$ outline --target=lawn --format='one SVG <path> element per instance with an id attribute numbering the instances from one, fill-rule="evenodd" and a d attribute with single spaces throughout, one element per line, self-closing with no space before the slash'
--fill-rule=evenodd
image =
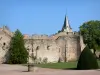
<path id="1" fill-rule="evenodd" d="M 47 68 L 60 69 L 75 69 L 77 66 L 77 62 L 65 62 L 63 63 L 53 63 L 41 64 L 35 65 L 39 67 Z M 100 60 L 98 60 L 98 64 L 100 68 Z"/>
<path id="2" fill-rule="evenodd" d="M 100 69 L 100 60 L 98 60 L 98 63 Z"/>
<path id="3" fill-rule="evenodd" d="M 63 62 L 61 63 L 53 63 L 41 64 L 36 65 L 39 67 L 48 68 L 61 69 L 65 69 L 69 68 L 67 69 L 76 68 L 77 64 L 77 62 Z"/>

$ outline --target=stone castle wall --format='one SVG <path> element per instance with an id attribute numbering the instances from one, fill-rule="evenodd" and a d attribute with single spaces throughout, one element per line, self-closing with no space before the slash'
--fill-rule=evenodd
<path id="1" fill-rule="evenodd" d="M 54 40 L 44 39 L 28 39 L 27 41 L 26 39 L 25 46 L 28 50 L 29 48 L 29 53 L 31 57 L 33 52 L 33 56 L 34 55 L 37 59 L 39 61 L 37 62 L 41 62 L 46 59 L 47 59 L 48 62 L 57 62 L 58 60 L 59 54 L 58 53 L 59 49 L 58 51 L 56 43 Z M 30 58 L 30 61 L 32 61 L 32 58 Z M 32 47 L 33 49 L 33 51 L 32 51 Z M 33 47 L 32 46 L 33 44 Z"/>
<path id="2" fill-rule="evenodd" d="M 5 62 L 8 55 L 7 53 L 8 53 L 9 46 L 10 40 L 12 36 L 12 33 L 8 30 L 4 28 L 0 28 L 0 63 Z"/>
<path id="3" fill-rule="evenodd" d="M 61 62 L 68 61 L 72 61 L 77 60 L 81 52 L 80 37 L 79 33 L 69 32 L 71 33 L 60 32 L 62 33 L 58 33 L 58 34 L 52 36 L 52 38 L 47 36 L 46 37 L 46 38 L 43 37 L 39 35 L 40 36 L 36 35 L 35 34 L 35 38 L 33 38 L 34 36 L 27 38 L 25 43 L 25 47 L 28 48 L 29 48 L 30 52 L 30 55 L 32 55 L 32 53 L 33 53 L 34 57 L 35 55 L 38 60 L 38 61 L 42 62 L 40 61 L 43 61 L 46 57 L 48 61 L 46 62 L 58 62 L 60 60 Z M 32 47 L 34 51 L 35 52 L 32 52 L 32 51 Z M 33 47 L 31 46 L 33 45 Z"/>
<path id="4" fill-rule="evenodd" d="M 54 35 L 50 36 L 44 35 L 31 35 L 33 36 L 24 35 L 25 45 L 25 46 L 28 51 L 30 56 L 29 58 L 29 62 L 32 62 L 30 63 L 34 62 L 33 59 L 34 56 L 36 60 L 36 62 L 40 63 L 45 62 L 58 62 L 58 61 L 62 62 L 73 61 L 77 60 L 80 54 L 84 47 L 82 37 L 78 34 L 80 33 L 74 32 L 61 32 L 59 33 L 58 33 Z M 5 62 L 7 57 L 8 57 L 9 54 L 7 54 L 9 48 L 9 44 L 12 36 L 13 36 L 12 32 L 8 31 L 10 30 L 4 29 L 1 28 L 0 31 L 0 61 L 1 63 Z"/>
<path id="5" fill-rule="evenodd" d="M 80 51 L 80 41 L 79 34 L 71 33 L 66 33 L 66 35 L 64 36 L 60 36 L 57 41 L 60 42 L 58 44 L 61 50 L 61 57 L 63 58 L 63 62 L 66 57 L 66 61 L 72 61 L 77 60 L 81 52 Z M 66 55 L 65 53 L 66 51 Z"/>

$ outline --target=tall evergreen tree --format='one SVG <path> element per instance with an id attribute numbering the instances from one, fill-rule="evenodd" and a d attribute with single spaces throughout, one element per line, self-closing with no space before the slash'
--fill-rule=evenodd
<path id="1" fill-rule="evenodd" d="M 13 64 L 20 64 L 27 63 L 28 53 L 24 45 L 24 42 L 22 33 L 17 29 L 15 32 L 15 33 L 11 40 L 9 52 L 10 53 L 8 61 L 8 63 Z"/>

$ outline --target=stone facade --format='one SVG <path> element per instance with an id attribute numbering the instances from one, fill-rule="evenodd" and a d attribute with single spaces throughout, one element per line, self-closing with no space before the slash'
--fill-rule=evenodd
<path id="1" fill-rule="evenodd" d="M 69 24 L 68 18 L 65 15 L 65 19 L 64 24 L 61 31 L 58 33 L 51 36 L 45 35 L 34 35 L 30 36 L 28 35 L 24 35 L 25 45 L 26 48 L 29 53 L 29 62 L 31 63 L 35 61 L 35 62 L 40 63 L 45 62 L 43 63 L 52 62 L 64 62 L 73 61 L 77 60 L 81 52 L 85 46 L 83 42 L 82 36 L 77 32 L 73 32 L 72 29 Z M 9 43 L 13 34 L 10 30 L 5 27 L 1 28 L 0 29 L 0 62 L 2 63 L 6 61 L 9 54 L 8 53 L 9 47 Z"/>
<path id="2" fill-rule="evenodd" d="M 4 26 L 3 28 L 0 28 L 0 63 L 1 63 L 5 62 L 8 55 L 7 52 L 8 54 L 9 44 L 12 36 L 12 32 L 8 31 L 10 30 L 8 29 Z"/>

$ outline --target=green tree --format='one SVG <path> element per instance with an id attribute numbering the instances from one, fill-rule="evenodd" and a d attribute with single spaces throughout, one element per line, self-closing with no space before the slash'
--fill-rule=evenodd
<path id="1" fill-rule="evenodd" d="M 24 43 L 23 36 L 19 30 L 17 29 L 14 34 L 14 35 L 11 40 L 9 52 L 10 55 L 9 56 L 8 63 L 13 64 L 20 64 L 27 63 L 28 53 L 25 47 L 24 48 Z"/>
<path id="2" fill-rule="evenodd" d="M 60 30 L 57 32 L 60 33 L 62 31 Z"/>
<path id="3" fill-rule="evenodd" d="M 82 52 L 79 58 L 77 66 L 77 69 L 81 70 L 92 69 L 98 69 L 99 68 L 98 65 L 97 61 L 95 57 L 92 53 L 91 50 L 90 51 L 87 45 Z"/>
<path id="4" fill-rule="evenodd" d="M 97 49 L 100 49 L 100 21 L 95 20 L 97 21 L 92 20 L 84 23 L 82 23 L 84 24 L 80 26 L 80 30 L 81 34 L 83 37 L 83 39 L 84 43 L 88 45 L 90 49 L 93 49 L 94 51 L 94 55 Z"/>

